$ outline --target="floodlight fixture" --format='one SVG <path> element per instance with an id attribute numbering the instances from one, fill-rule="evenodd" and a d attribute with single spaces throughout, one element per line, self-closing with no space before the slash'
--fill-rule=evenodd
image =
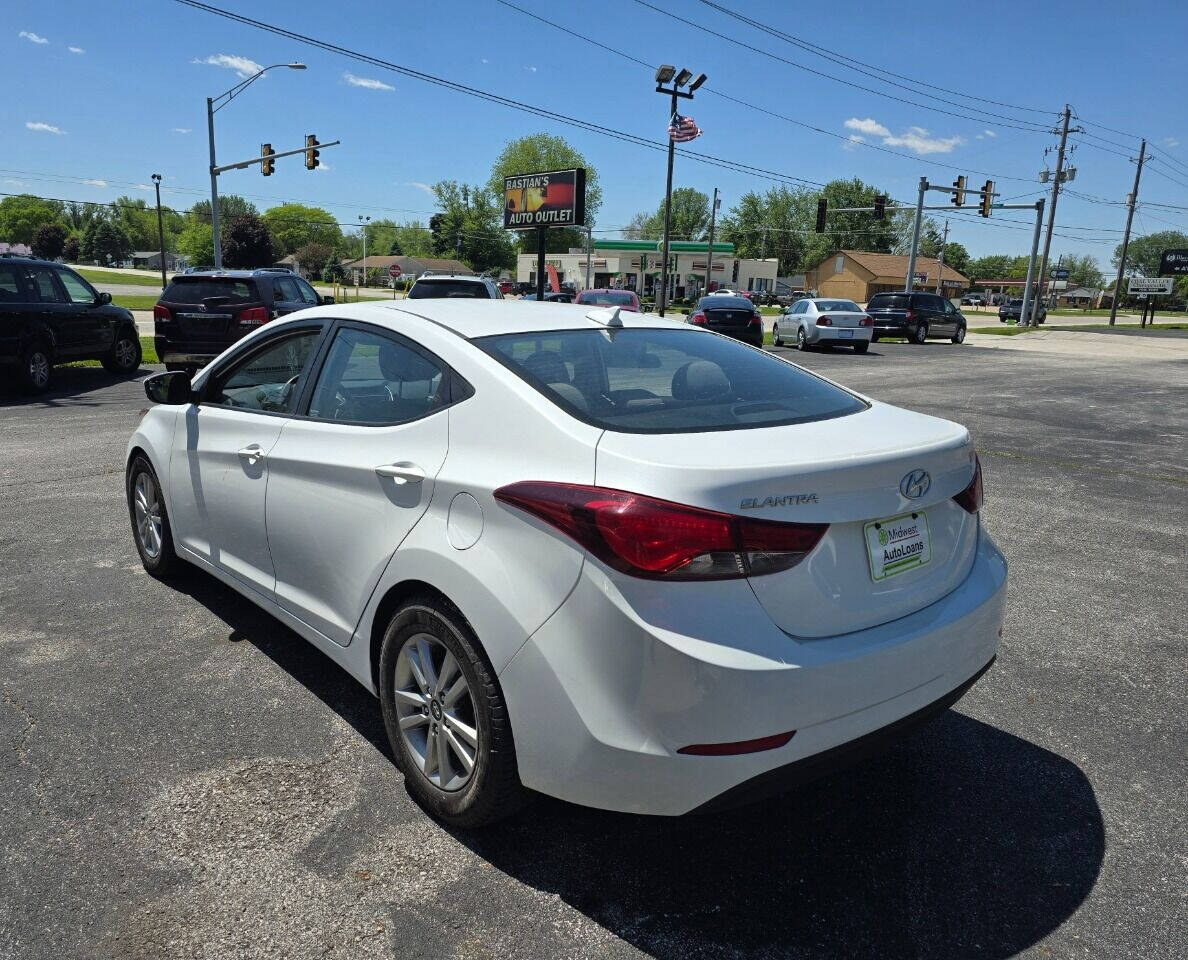
<path id="1" fill-rule="evenodd" d="M 655 77 L 657 83 L 662 84 L 666 83 L 672 80 L 676 72 L 675 66 L 664 64 L 657 69 Z"/>

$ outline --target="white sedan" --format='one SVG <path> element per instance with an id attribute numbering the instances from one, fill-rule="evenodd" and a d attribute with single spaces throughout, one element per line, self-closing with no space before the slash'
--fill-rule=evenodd
<path id="1" fill-rule="evenodd" d="M 952 704 L 994 661 L 1003 624 L 1006 564 L 980 523 L 981 471 L 966 428 L 863 397 L 761 350 L 682 323 L 624 311 L 501 301 L 443 299 L 315 307 L 253 330 L 197 375 L 158 373 L 144 384 L 153 405 L 128 444 L 126 490 L 136 545 L 147 571 L 161 578 L 200 568 L 228 584 L 308 640 L 376 696 L 408 789 L 435 815 L 457 826 L 476 826 L 507 815 L 533 790 L 602 809 L 670 815 L 750 800 L 804 779 Z"/>
<path id="2" fill-rule="evenodd" d="M 773 325 L 773 343 L 780 347 L 790 340 L 802 351 L 818 345 L 852 346 L 856 353 L 866 353 L 872 340 L 874 321 L 857 304 L 850 300 L 822 298 L 804 298 L 784 309 Z"/>

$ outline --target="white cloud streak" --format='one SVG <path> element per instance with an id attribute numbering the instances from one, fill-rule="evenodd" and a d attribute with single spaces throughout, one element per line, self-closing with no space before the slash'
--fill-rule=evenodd
<path id="1" fill-rule="evenodd" d="M 908 127 L 906 131 L 900 134 L 892 134 L 889 128 L 872 118 L 861 119 L 856 117 L 852 117 L 843 122 L 845 128 L 880 139 L 882 144 L 889 147 L 903 147 L 919 155 L 938 153 L 949 153 L 956 147 L 966 142 L 961 136 L 943 137 L 933 137 L 927 129 L 917 126 Z M 984 131 L 988 136 L 996 136 L 992 131 Z M 851 137 L 849 143 L 862 142 Z"/>
<path id="2" fill-rule="evenodd" d="M 412 187 L 419 190 L 432 197 L 434 194 L 432 186 L 426 183 L 413 181 L 415 182 L 407 182 L 403 185 Z"/>
<path id="3" fill-rule="evenodd" d="M 38 45 L 44 45 L 49 43 L 48 39 L 29 31 L 20 31 L 18 36 Z"/>
<path id="4" fill-rule="evenodd" d="M 191 128 L 184 128 L 176 127 L 172 128 L 172 132 L 180 134 L 188 134 L 192 132 Z"/>
<path id="5" fill-rule="evenodd" d="M 846 151 L 852 151 L 856 149 L 858 145 L 865 142 L 865 138 L 863 136 L 852 133 L 842 145 L 842 149 Z"/>
<path id="6" fill-rule="evenodd" d="M 848 129 L 864 134 L 883 137 L 890 136 L 890 130 L 871 118 L 862 119 L 856 118 L 850 118 L 845 121 L 844 126 Z"/>
<path id="7" fill-rule="evenodd" d="M 105 180 L 99 179 L 84 179 L 83 183 L 97 187 L 105 188 L 109 185 Z"/>
<path id="8" fill-rule="evenodd" d="M 361 77 L 349 72 L 344 72 L 343 79 L 349 84 L 353 86 L 365 89 L 379 91 L 393 91 L 395 87 L 377 79 Z"/>
<path id="9" fill-rule="evenodd" d="M 190 62 L 195 64 L 210 65 L 235 71 L 238 76 L 245 79 L 259 72 L 263 69 L 262 65 L 248 58 L 236 55 L 218 54 L 209 56 L 203 59 L 195 59 Z"/>
<path id="10" fill-rule="evenodd" d="M 71 54 L 80 55 L 85 54 L 85 49 L 77 46 L 68 46 L 68 50 Z"/>
<path id="11" fill-rule="evenodd" d="M 36 132 L 50 133 L 56 135 L 67 135 L 65 131 L 54 125 L 42 122 L 25 122 L 26 129 Z"/>
<path id="12" fill-rule="evenodd" d="M 1164 146 L 1173 149 L 1179 147 L 1180 141 L 1174 137 L 1164 137 L 1161 142 Z"/>

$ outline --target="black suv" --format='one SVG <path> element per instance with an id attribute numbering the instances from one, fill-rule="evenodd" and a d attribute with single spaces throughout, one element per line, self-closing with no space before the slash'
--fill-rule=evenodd
<path id="1" fill-rule="evenodd" d="M 99 359 L 108 371 L 131 376 L 139 370 L 141 359 L 140 341 L 132 313 L 112 304 L 109 293 L 99 293 L 76 272 L 58 263 L 28 258 L 0 257 L 0 370 L 15 372 L 26 389 L 37 393 L 48 388 L 54 364 L 83 360 Z"/>
<path id="2" fill-rule="evenodd" d="M 910 342 L 922 344 L 930 337 L 947 339 L 960 344 L 965 338 L 967 326 L 965 317 L 950 301 L 937 294 L 900 292 L 875 294 L 866 305 L 866 312 L 874 320 L 873 341 L 883 337 L 906 337 Z"/>
<path id="3" fill-rule="evenodd" d="M 287 270 L 267 268 L 252 270 L 203 271 L 175 276 L 162 294 L 154 310 L 155 341 L 157 354 L 168 370 L 186 370 L 192 373 L 255 328 L 280 316 L 320 304 L 333 303 L 333 298 L 319 296 L 309 282 Z"/>
<path id="4" fill-rule="evenodd" d="M 1022 299 L 1012 299 L 1000 306 L 998 314 L 1000 323 L 1006 323 L 1011 319 L 1019 323 L 1021 316 L 1023 303 Z M 1037 305 L 1036 312 L 1036 319 L 1038 324 L 1042 324 L 1046 321 L 1047 313 L 1046 307 L 1042 303 Z"/>

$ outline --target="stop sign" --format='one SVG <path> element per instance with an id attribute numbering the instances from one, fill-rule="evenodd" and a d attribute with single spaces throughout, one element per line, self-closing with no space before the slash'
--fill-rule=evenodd
<path id="1" fill-rule="evenodd" d="M 397 279 L 401 277 L 402 273 L 401 267 L 398 264 L 394 263 L 388 267 L 388 274 L 390 278 Z"/>

